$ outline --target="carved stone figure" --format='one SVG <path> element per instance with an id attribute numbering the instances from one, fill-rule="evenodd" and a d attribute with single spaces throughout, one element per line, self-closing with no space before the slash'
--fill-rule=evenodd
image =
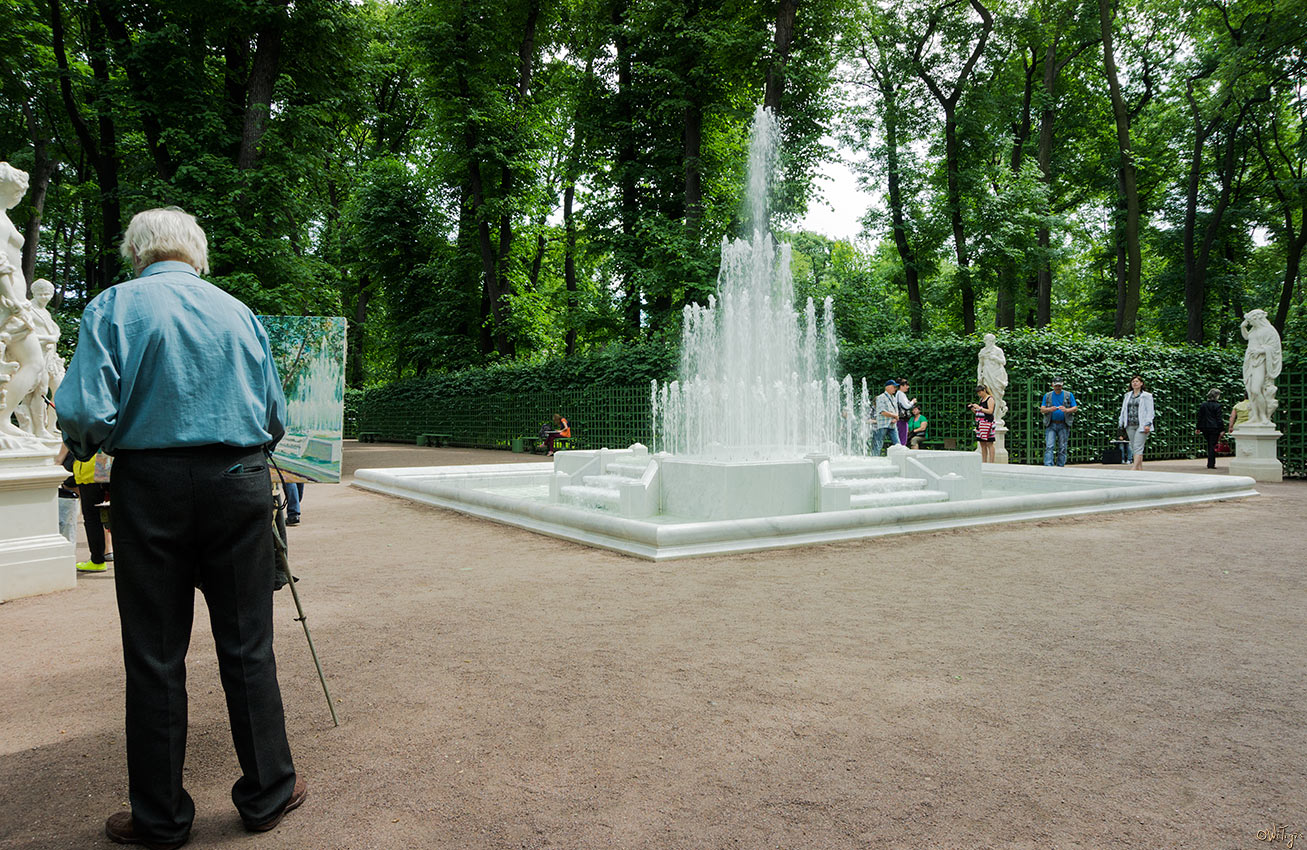
<path id="1" fill-rule="evenodd" d="M 43 350 L 46 366 L 44 380 L 36 389 L 37 398 L 51 398 L 58 389 L 66 372 L 65 361 L 57 352 L 57 344 L 62 332 L 47 308 L 54 294 L 54 285 L 46 279 L 37 279 L 31 286 L 32 297 L 31 304 L 38 329 L 38 338 Z M 58 436 L 54 407 L 42 404 L 45 415 L 45 429 L 48 434 Z"/>
<path id="2" fill-rule="evenodd" d="M 7 211 L 17 205 L 26 191 L 28 184 L 27 173 L 0 162 L 0 375 L 4 376 L 0 401 L 0 449 L 30 448 L 39 443 L 33 437 L 54 438 L 47 429 L 44 402 L 37 393 L 47 374 L 45 356 L 40 339 L 35 312 L 26 297 L 26 283 L 21 270 L 21 251 L 24 239 L 8 217 Z M 16 414 L 22 422 L 31 422 L 31 433 L 11 421 Z"/>
<path id="3" fill-rule="evenodd" d="M 1267 313 L 1259 308 L 1246 313 L 1240 330 L 1247 343 L 1243 369 L 1243 378 L 1250 404 L 1249 418 L 1245 424 L 1271 426 L 1273 414 L 1278 406 L 1276 398 L 1277 388 L 1273 380 L 1280 375 L 1282 367 L 1282 350 L 1280 335 L 1267 319 Z"/>
<path id="4" fill-rule="evenodd" d="M 996 343 L 996 336 L 991 333 L 984 336 L 984 344 L 978 356 L 977 383 L 985 386 L 995 398 L 995 427 L 1000 429 L 1005 423 L 1005 415 L 1008 409 L 1004 396 L 1009 381 L 1005 367 L 1006 361 L 1004 352 Z"/>

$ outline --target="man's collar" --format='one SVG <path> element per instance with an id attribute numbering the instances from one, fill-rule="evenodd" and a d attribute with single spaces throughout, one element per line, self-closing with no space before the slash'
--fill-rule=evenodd
<path id="1" fill-rule="evenodd" d="M 198 276 L 194 267 L 184 262 L 171 260 L 154 262 L 145 268 L 139 273 L 139 277 L 142 278 L 157 274 L 171 272 L 181 272 Z"/>

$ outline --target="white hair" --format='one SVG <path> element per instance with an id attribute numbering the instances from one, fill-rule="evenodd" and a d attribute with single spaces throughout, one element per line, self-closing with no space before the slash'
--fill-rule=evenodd
<path id="1" fill-rule="evenodd" d="M 122 242 L 121 253 L 138 271 L 155 262 L 162 260 L 179 260 L 193 266 L 199 273 L 207 273 L 209 269 L 207 254 L 207 237 L 193 216 L 178 207 L 167 207 L 147 210 L 137 213 L 129 223 Z"/>
<path id="2" fill-rule="evenodd" d="M 47 279 L 41 278 L 36 280 L 32 283 L 30 288 L 31 292 L 34 296 L 43 291 L 48 293 L 52 296 L 54 293 L 54 285 Z"/>

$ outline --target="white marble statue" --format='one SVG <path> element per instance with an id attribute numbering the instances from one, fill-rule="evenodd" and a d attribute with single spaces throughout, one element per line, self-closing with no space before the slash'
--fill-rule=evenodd
<path id="1" fill-rule="evenodd" d="M 1008 407 L 1004 399 L 1005 390 L 1008 384 L 1008 378 L 1005 366 L 1006 360 L 1004 352 L 996 343 L 996 336 L 990 332 L 984 336 L 984 345 L 978 354 L 977 383 L 985 386 L 995 399 L 995 427 L 1000 429 L 1005 423 L 1005 417 Z"/>
<path id="2" fill-rule="evenodd" d="M 1267 313 L 1260 308 L 1247 312 L 1240 330 L 1247 343 L 1243 369 L 1243 378 L 1250 405 L 1249 417 L 1245 426 L 1273 426 L 1272 417 L 1278 405 L 1276 398 L 1277 388 L 1273 380 L 1280 375 L 1282 367 L 1282 348 L 1279 334 L 1267 318 Z"/>
<path id="3" fill-rule="evenodd" d="M 38 438 L 52 439 L 56 436 L 47 429 L 44 401 L 38 391 L 46 382 L 47 372 L 46 359 L 36 313 L 26 296 L 26 283 L 21 268 L 21 252 L 24 239 L 8 217 L 7 211 L 17 205 L 25 193 L 28 185 L 27 173 L 0 162 L 0 376 L 0 450 L 26 448 L 39 444 Z M 25 424 L 30 423 L 31 432 L 12 422 L 15 417 Z"/>
<path id="4" fill-rule="evenodd" d="M 40 341 L 45 355 L 46 372 L 44 385 L 38 388 L 38 394 L 43 397 L 52 399 L 61 384 L 66 372 L 66 361 L 58 354 L 57 343 L 61 336 L 61 330 L 49 311 L 48 306 L 54 294 L 54 286 L 50 281 L 42 278 L 35 281 L 31 287 L 32 296 L 31 303 L 38 320 Z M 57 437 L 56 416 L 53 407 L 45 404 L 46 430 Z"/>

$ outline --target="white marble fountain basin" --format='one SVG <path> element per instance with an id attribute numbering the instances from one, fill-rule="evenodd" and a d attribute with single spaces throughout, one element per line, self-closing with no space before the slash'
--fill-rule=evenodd
<path id="1" fill-rule="evenodd" d="M 888 459 L 831 459 L 818 455 L 786 461 L 736 462 L 648 455 L 639 447 L 629 450 L 559 452 L 553 462 L 358 470 L 353 486 L 454 510 L 568 540 L 654 560 L 765 550 L 947 528 L 1151 508 L 1256 495 L 1252 478 L 1132 470 L 1109 467 L 1054 468 L 984 464 L 973 453 L 912 451 L 895 446 Z"/>

